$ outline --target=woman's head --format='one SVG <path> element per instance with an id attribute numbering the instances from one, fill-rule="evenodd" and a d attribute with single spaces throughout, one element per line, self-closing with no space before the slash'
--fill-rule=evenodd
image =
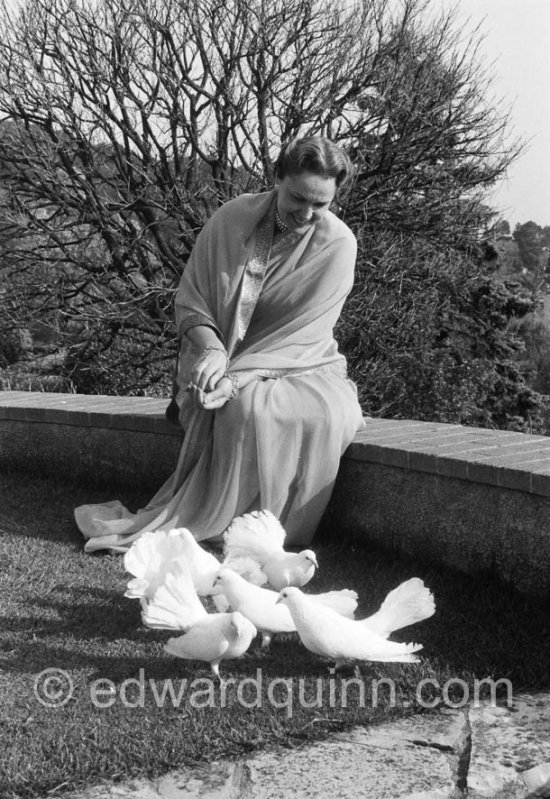
<path id="1" fill-rule="evenodd" d="M 351 166 L 349 160 L 343 151 L 330 140 L 320 137 L 309 137 L 290 141 L 283 149 L 276 164 L 276 174 L 279 184 L 277 202 L 277 209 L 281 223 L 291 230 L 301 230 L 319 221 L 328 211 L 338 188 L 343 184 L 349 175 Z"/>
<path id="2" fill-rule="evenodd" d="M 329 139 L 318 136 L 312 136 L 293 139 L 283 146 L 275 166 L 275 175 L 279 181 L 288 175 L 297 175 L 303 172 L 309 172 L 324 178 L 333 178 L 337 189 L 344 185 L 351 172 L 351 163 L 345 152 L 337 145 Z"/>

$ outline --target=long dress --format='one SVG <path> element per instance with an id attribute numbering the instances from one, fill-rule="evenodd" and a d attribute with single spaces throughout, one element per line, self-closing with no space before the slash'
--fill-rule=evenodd
<path id="1" fill-rule="evenodd" d="M 268 509 L 280 519 L 287 533 L 286 546 L 309 545 L 330 497 L 342 455 L 363 423 L 355 386 L 347 377 L 345 358 L 339 351 L 332 332 L 352 283 L 356 253 L 356 239 L 346 225 L 330 212 L 306 231 L 274 235 L 275 190 L 257 195 L 244 195 L 226 203 L 214 214 L 199 235 L 176 294 L 176 319 L 182 339 L 178 373 L 179 419 L 185 432 L 177 468 L 144 509 L 131 513 L 118 501 L 76 507 L 75 519 L 86 540 L 87 552 L 103 549 L 123 553 L 144 531 L 187 527 L 199 541 L 218 543 L 234 517 L 253 510 Z M 225 344 L 230 360 L 230 371 L 252 371 L 255 377 L 235 398 L 216 411 L 194 408 L 186 390 L 190 369 L 199 354 L 184 333 L 197 324 L 211 326 Z"/>

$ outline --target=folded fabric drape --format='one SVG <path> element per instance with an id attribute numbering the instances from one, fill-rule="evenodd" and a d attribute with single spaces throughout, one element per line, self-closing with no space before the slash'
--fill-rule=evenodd
<path id="1" fill-rule="evenodd" d="M 235 516 L 256 509 L 268 509 L 278 516 L 287 531 L 287 545 L 309 544 L 332 492 L 341 456 L 363 422 L 356 390 L 346 373 L 346 364 L 333 337 L 333 328 L 352 285 L 357 242 L 345 224 L 330 212 L 304 233 L 287 232 L 274 237 L 276 190 L 258 195 L 243 195 L 219 208 L 202 230 L 187 264 L 175 300 L 176 320 L 182 341 L 177 375 L 179 420 L 185 432 L 179 461 L 173 474 L 144 509 L 132 514 L 118 502 L 77 507 L 74 517 L 87 540 L 86 550 L 125 551 L 144 531 L 186 526 L 200 540 L 217 541 Z M 237 398 L 216 411 L 194 408 L 186 391 L 190 370 L 198 354 L 185 334 L 194 325 L 210 325 L 226 345 L 232 371 L 249 371 L 256 378 L 241 390 Z"/>

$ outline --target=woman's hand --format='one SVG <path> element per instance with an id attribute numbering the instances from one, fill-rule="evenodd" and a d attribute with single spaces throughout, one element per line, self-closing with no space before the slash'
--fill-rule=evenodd
<path id="1" fill-rule="evenodd" d="M 202 351 L 191 372 L 191 385 L 203 393 L 211 392 L 216 388 L 218 383 L 225 373 L 227 369 L 228 358 L 225 350 L 214 348 L 207 348 Z"/>
<path id="2" fill-rule="evenodd" d="M 214 410 L 220 408 L 227 403 L 232 396 L 233 388 L 231 381 L 227 377 L 223 377 L 217 384 L 214 390 L 204 395 L 205 408 Z"/>
<path id="3" fill-rule="evenodd" d="M 231 381 L 227 377 L 222 377 L 218 382 L 215 389 L 206 393 L 193 384 L 189 388 L 193 401 L 197 407 L 207 410 L 215 410 L 223 407 L 231 397 L 233 389 Z"/>

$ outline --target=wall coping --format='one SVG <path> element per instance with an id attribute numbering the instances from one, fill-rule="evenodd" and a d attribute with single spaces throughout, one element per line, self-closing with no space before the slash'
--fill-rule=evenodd
<path id="1" fill-rule="evenodd" d="M 439 475 L 525 492 L 546 497 L 550 497 L 550 437 L 546 436 L 422 421 L 366 418 L 364 426 L 346 452 L 344 458 Z M 168 400 L 164 398 L 152 398 L 14 391 L 0 391 L 0 422 L 11 421 L 145 432 L 181 438 L 182 432 L 166 421 L 164 413 Z"/>

